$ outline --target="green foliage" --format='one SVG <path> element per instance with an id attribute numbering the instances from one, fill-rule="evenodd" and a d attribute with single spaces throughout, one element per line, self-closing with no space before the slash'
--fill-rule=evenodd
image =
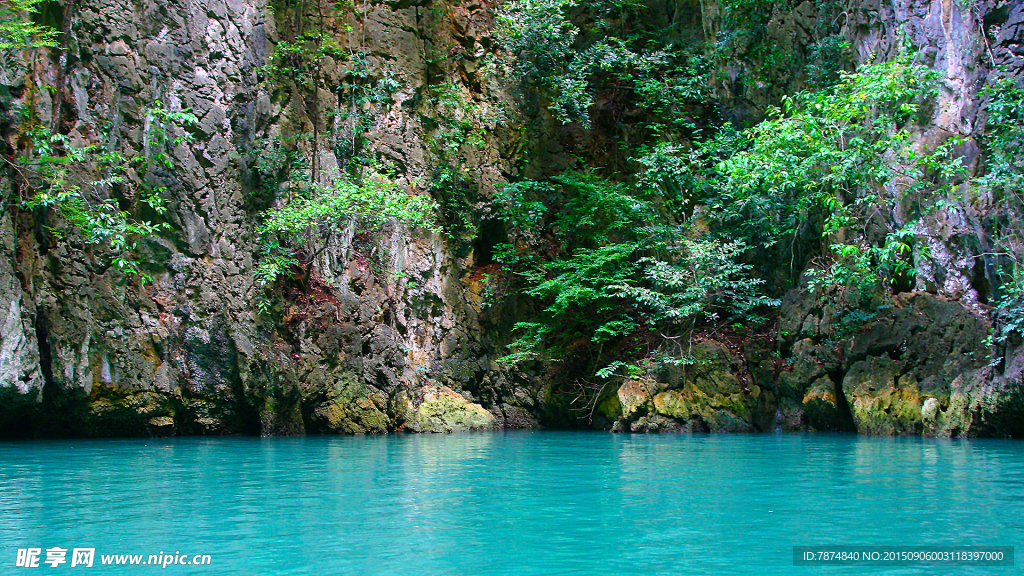
<path id="1" fill-rule="evenodd" d="M 712 53 L 719 61 L 741 61 L 757 81 L 776 82 L 785 77 L 803 78 L 812 88 L 823 88 L 835 83 L 848 60 L 849 47 L 842 32 L 849 18 L 843 0 L 815 0 L 809 3 L 792 0 L 773 1 L 765 0 L 720 0 L 714 4 L 718 11 L 717 17 L 718 33 Z M 769 33 L 773 21 L 781 23 L 793 18 L 797 26 L 814 39 L 805 52 L 800 47 L 790 45 Z M 812 5 L 814 18 L 808 21 L 806 9 Z M 802 70 L 797 64 L 805 57 L 807 63 Z"/>
<path id="2" fill-rule="evenodd" d="M 963 155 L 967 137 L 930 124 L 941 75 L 918 62 L 908 50 L 888 62 L 869 62 L 850 73 L 846 4 L 838 0 L 793 1 L 725 0 L 705 6 L 704 31 L 715 30 L 714 46 L 673 46 L 670 32 L 645 23 L 641 4 L 568 0 L 512 0 L 499 9 L 500 41 L 524 87 L 563 122 L 603 122 L 598 147 L 618 137 L 630 160 L 625 171 L 616 153 L 604 149 L 594 155 L 610 159 L 615 171 L 587 167 L 587 158 L 576 158 L 583 169 L 507 185 L 494 196 L 514 240 L 494 250 L 510 289 L 534 300 L 535 312 L 516 325 L 518 336 L 504 362 L 589 358 L 598 376 L 633 375 L 658 352 L 643 349 L 644 333 L 669 334 L 759 325 L 782 293 L 804 272 L 811 290 L 835 311 L 833 337 L 844 338 L 874 318 L 891 293 L 913 289 L 931 255 L 937 219 L 982 214 L 987 252 L 977 256 L 991 283 L 996 345 L 1024 337 L 1024 90 L 1010 73 L 995 74 L 983 93 L 988 114 L 981 176 L 973 178 Z M 784 98 L 754 127 L 712 126 L 714 69 L 727 61 L 738 89 L 757 81 L 762 97 L 788 85 L 805 89 Z M 778 41 L 770 32 L 799 24 L 806 45 Z M 606 120 L 629 125 L 616 133 L 606 128 Z"/>
<path id="3" fill-rule="evenodd" d="M 339 103 L 337 107 L 328 109 L 328 119 L 331 125 L 330 137 L 335 155 L 348 171 L 354 173 L 366 166 L 371 166 L 374 161 L 365 154 L 367 141 L 366 134 L 372 130 L 380 115 L 394 105 L 394 95 L 401 87 L 397 78 L 389 72 L 378 75 L 374 73 L 371 63 L 364 51 L 351 51 L 346 55 L 349 65 L 349 71 L 342 83 L 334 87 Z"/>
<path id="4" fill-rule="evenodd" d="M 658 60 L 651 59 L 626 74 L 619 75 L 619 81 L 631 82 L 635 86 L 640 108 L 644 110 L 649 119 L 646 125 L 654 134 L 660 134 L 669 129 L 691 130 L 695 128 L 691 117 L 695 104 L 709 104 L 712 100 L 712 61 L 703 55 L 689 53 L 680 50 L 675 52 L 667 52 Z"/>
<path id="5" fill-rule="evenodd" d="M 504 110 L 492 105 L 486 108 L 456 82 L 444 82 L 427 87 L 425 105 L 419 119 L 426 131 L 425 138 L 433 168 L 427 185 L 431 195 L 440 202 L 443 229 L 450 238 L 467 239 L 476 235 L 477 229 L 473 214 L 473 205 L 479 200 L 478 185 L 469 168 L 474 151 L 482 149 L 488 138 L 488 127 L 507 121 Z"/>
<path id="6" fill-rule="evenodd" d="M 29 18 L 30 14 L 38 11 L 37 5 L 44 0 L 0 0 L 0 53 L 6 53 L 12 51 L 43 47 L 57 47 L 57 38 L 58 32 L 50 27 L 33 23 Z"/>
<path id="7" fill-rule="evenodd" d="M 297 146 L 297 141 L 309 139 L 309 134 L 304 134 L 288 139 L 268 139 L 246 154 L 255 177 L 255 189 L 251 193 L 258 206 L 269 207 L 279 195 L 287 193 L 301 186 L 305 187 L 311 184 L 307 161 Z"/>
<path id="8" fill-rule="evenodd" d="M 897 226 L 874 220 L 871 215 L 881 209 L 892 210 L 898 200 L 919 205 L 918 218 L 942 198 L 948 198 L 967 175 L 961 162 L 952 157 L 951 148 L 959 142 L 954 138 L 933 150 L 921 151 L 912 146 L 911 132 L 917 124 L 919 107 L 935 90 L 936 74 L 905 56 L 890 62 L 867 65 L 854 74 L 845 74 L 833 88 L 786 98 L 781 109 L 769 111 L 769 119 L 744 133 L 747 146 L 728 157 L 715 168 L 721 180 L 708 204 L 722 229 L 764 248 L 797 234 L 809 222 L 818 219 L 828 256 L 814 275 L 814 286 L 838 284 L 869 289 L 894 282 L 901 274 L 914 274 L 909 259 L 915 236 L 913 219 Z"/>
<path id="9" fill-rule="evenodd" d="M 357 221 L 362 226 L 374 229 L 391 220 L 397 220 L 412 226 L 429 226 L 434 206 L 429 198 L 406 193 L 398 184 L 381 177 L 362 181 L 338 180 L 330 186 L 313 186 L 308 193 L 298 194 L 282 207 L 269 211 L 260 231 L 284 235 L 293 239 L 303 238 L 307 241 L 322 236 L 325 232 L 351 220 Z"/>
<path id="10" fill-rule="evenodd" d="M 312 132 L 275 138 L 253 154 L 252 161 L 257 206 L 272 206 L 261 211 L 260 238 L 260 259 L 253 276 L 266 289 L 257 304 L 261 315 L 270 311 L 272 291 L 278 280 L 308 268 L 314 257 L 327 247 L 333 232 L 346 228 L 358 230 L 362 237 L 391 221 L 435 230 L 436 203 L 428 197 L 412 194 L 391 177 L 392 167 L 381 167 L 381 161 L 368 155 L 367 137 L 382 113 L 395 103 L 394 95 L 401 87 L 394 74 L 378 72 L 361 38 L 357 44 L 352 27 L 342 22 L 355 8 L 351 2 L 306 3 L 289 0 L 276 0 L 270 8 L 281 30 L 287 30 L 262 70 L 266 80 L 289 91 L 304 108 L 300 124 L 312 126 Z M 320 164 L 323 143 L 336 157 L 340 170 L 327 172 Z M 325 87 L 336 96 L 329 104 L 321 102 Z M 370 263 L 376 273 L 382 274 L 378 263 Z M 349 34 L 346 45 L 339 43 L 344 34 Z"/>
<path id="11" fill-rule="evenodd" d="M 511 64 L 515 72 L 527 82 L 543 89 L 551 99 L 550 109 L 561 122 L 578 122 L 585 127 L 591 126 L 590 109 L 594 103 L 597 90 L 603 84 L 615 85 L 634 92 L 638 105 L 670 124 L 685 124 L 689 122 L 682 113 L 687 106 L 709 99 L 711 63 L 699 55 L 691 54 L 682 47 L 652 43 L 646 35 L 617 36 L 612 30 L 611 15 L 631 11 L 642 12 L 642 3 L 611 0 L 584 3 L 573 0 L 514 0 L 503 5 L 498 14 L 500 39 L 512 58 Z"/>
<path id="12" fill-rule="evenodd" d="M 962 12 L 970 13 L 977 9 L 978 5 L 978 0 L 955 0 L 956 5 L 959 7 Z"/>
<path id="13" fill-rule="evenodd" d="M 642 330 L 689 328 L 698 322 L 713 323 L 724 320 L 762 321 L 758 311 L 779 303 L 759 293 L 763 282 L 752 275 L 750 266 L 738 262 L 746 248 L 739 242 L 727 244 L 711 238 L 691 238 L 695 231 L 687 227 L 669 227 L 663 223 L 664 198 L 641 188 L 613 182 L 588 172 L 566 172 L 546 182 L 525 181 L 507 186 L 500 196 L 507 224 L 535 239 L 543 235 L 557 239 L 561 250 L 553 257 L 541 258 L 537 253 L 507 245 L 496 250 L 496 258 L 521 287 L 521 293 L 535 299 L 540 306 L 537 315 L 515 326 L 521 336 L 510 345 L 510 353 L 501 360 L 508 364 L 538 359 L 557 360 L 588 344 L 616 349 Z M 610 374 L 618 368 L 604 367 L 598 374 Z M 600 352 L 593 358 L 600 365 Z"/>
<path id="14" fill-rule="evenodd" d="M 660 324 L 714 322 L 722 315 L 732 318 L 739 314 L 749 322 L 760 323 L 763 319 L 757 314 L 758 310 L 779 306 L 779 302 L 760 293 L 764 281 L 752 275 L 752 266 L 739 262 L 747 248 L 741 240 L 726 243 L 713 239 L 691 239 L 681 235 L 666 247 L 672 251 L 672 261 L 666 261 L 655 258 L 644 258 L 639 263 L 644 266 L 644 285 L 624 285 L 620 287 L 621 293 L 651 310 L 652 318 Z"/>
<path id="15" fill-rule="evenodd" d="M 986 109 L 988 116 L 984 138 L 986 174 L 979 178 L 977 183 L 995 192 L 998 196 L 994 198 L 994 202 L 1008 202 L 1016 206 L 1024 206 L 1024 121 L 1024 90 L 1013 77 L 1003 71 L 996 76 L 993 82 L 983 88 L 982 96 L 988 98 Z"/>
<path id="16" fill-rule="evenodd" d="M 507 184 L 496 191 L 494 197 L 501 207 L 505 221 L 512 226 L 527 234 L 534 234 L 542 229 L 547 208 L 539 198 L 550 197 L 554 192 L 554 187 L 549 184 L 529 180 Z"/>
<path id="17" fill-rule="evenodd" d="M 167 211 L 166 187 L 159 174 L 174 167 L 169 148 L 189 142 L 190 136 L 183 132 L 173 137 L 174 129 L 196 123 L 198 119 L 187 110 L 175 112 L 165 109 L 158 100 L 146 115 L 145 148 L 144 154 L 132 157 L 103 149 L 97 145 L 75 145 L 67 136 L 51 133 L 46 127 L 37 124 L 27 127 L 24 132 L 32 138 L 32 145 L 19 160 L 19 171 L 36 191 L 24 204 L 29 209 L 50 211 L 69 225 L 72 232 L 84 243 L 104 246 L 113 253 L 112 262 L 129 275 L 138 275 L 144 283 L 150 278 L 139 269 L 141 263 L 133 253 L 137 248 L 139 239 L 169 228 L 169 224 L 140 216 L 143 207 L 159 217 Z M 78 180 L 85 171 L 101 176 L 82 185 Z M 60 229 L 52 228 L 54 234 L 61 235 Z"/>
<path id="18" fill-rule="evenodd" d="M 637 365 L 617 360 L 612 362 L 608 365 L 595 372 L 595 376 L 604 379 L 611 378 L 620 375 L 625 378 L 639 378 L 643 373 L 643 369 Z"/>
<path id="19" fill-rule="evenodd" d="M 1024 333 L 1024 88 L 1008 73 L 1001 71 L 981 92 L 988 100 L 985 108 L 988 114 L 986 128 L 982 142 L 985 155 L 985 173 L 974 181 L 977 186 L 988 193 L 992 206 L 1000 208 L 992 211 L 988 224 L 995 249 L 994 254 L 977 256 L 985 259 L 992 258 L 1000 264 L 996 266 L 1000 283 L 997 287 L 994 314 L 996 328 L 992 344 L 1005 344 L 1012 338 L 1020 338 Z"/>
<path id="20" fill-rule="evenodd" d="M 410 194 L 399 184 L 381 175 L 376 175 L 359 180 L 339 178 L 327 186 L 312 185 L 301 190 L 282 206 L 268 210 L 258 231 L 263 239 L 262 259 L 254 274 L 261 284 L 270 285 L 301 261 L 309 262 L 315 253 L 323 249 L 332 232 L 348 226 L 355 226 L 363 230 L 375 230 L 387 222 L 397 221 L 406 225 L 433 228 L 437 206 L 429 197 Z"/>
<path id="21" fill-rule="evenodd" d="M 312 125 L 310 140 L 310 156 L 307 161 L 311 181 L 319 182 L 322 169 L 319 163 L 320 134 L 325 133 L 339 164 L 352 175 L 358 175 L 362 169 L 373 165 L 373 159 L 364 154 L 367 132 L 371 131 L 380 112 L 389 108 L 394 102 L 393 95 L 400 87 L 397 77 L 389 73 L 376 74 L 367 49 L 361 45 L 342 46 L 339 41 L 343 34 L 352 32 L 352 26 L 338 23 L 354 9 L 350 2 L 318 2 L 311 6 L 306 2 L 282 2 L 270 7 L 274 12 L 286 14 L 288 23 L 281 28 L 290 32 L 275 45 L 274 50 L 261 70 L 265 80 L 277 87 L 285 86 L 300 96 L 306 118 Z M 347 67 L 345 73 L 331 85 L 327 83 L 324 66 L 328 63 Z M 336 95 L 336 101 L 329 104 L 321 102 L 321 93 L 326 87 Z"/>
<path id="22" fill-rule="evenodd" d="M 456 239 L 473 237 L 477 232 L 477 228 L 472 220 L 471 209 L 471 195 L 475 186 L 463 168 L 457 168 L 442 159 L 435 168 L 428 184 L 428 190 L 431 196 L 438 199 L 438 205 L 440 213 L 442 229 L 450 239 Z"/>
<path id="23" fill-rule="evenodd" d="M 553 321 L 546 328 L 558 327 L 560 331 L 571 328 L 573 324 L 592 325 L 598 320 L 592 339 L 603 340 L 612 332 L 624 327 L 618 317 L 619 286 L 628 281 L 637 266 L 634 256 L 638 249 L 637 243 L 626 242 L 613 244 L 593 249 L 581 249 L 564 258 L 547 263 L 539 270 L 524 273 L 536 282 L 524 292 L 541 299 L 548 304 L 544 311 Z"/>
<path id="24" fill-rule="evenodd" d="M 510 0 L 498 10 L 499 36 L 513 70 L 527 85 L 537 87 L 550 99 L 549 108 L 558 120 L 590 126 L 592 109 L 599 93 L 627 92 L 629 105 L 644 113 L 646 127 L 654 134 L 684 133 L 699 128 L 694 119 L 709 111 L 699 109 L 712 103 L 715 63 L 739 63 L 738 72 L 745 77 L 742 83 L 776 81 L 780 76 L 818 89 L 835 83 L 848 63 L 849 46 L 842 32 L 848 18 L 841 0 L 816 0 L 810 4 L 814 17 L 808 25 L 808 2 L 749 0 L 722 0 L 704 8 L 704 31 L 717 30 L 717 37 L 705 44 L 688 40 L 676 22 L 662 22 L 652 14 L 660 5 L 640 1 Z M 773 21 L 792 25 L 810 34 L 810 46 L 792 46 L 768 33 Z"/>
<path id="25" fill-rule="evenodd" d="M 819 88 L 827 87 L 835 83 L 841 78 L 845 61 L 850 47 L 848 42 L 842 34 L 833 33 L 823 37 L 810 46 L 808 58 L 809 62 L 806 67 L 807 82 L 812 86 Z"/>
<path id="26" fill-rule="evenodd" d="M 516 56 L 515 65 L 518 73 L 537 79 L 551 78 L 564 72 L 567 62 L 571 62 L 575 55 L 574 42 L 581 31 L 567 17 L 566 10 L 576 6 L 576 0 L 512 0 L 501 7 L 498 16 L 500 30 L 507 49 Z"/>
<path id="27" fill-rule="evenodd" d="M 1019 260 L 1014 262 L 1003 270 L 1001 276 L 1002 283 L 999 297 L 996 301 L 994 315 L 996 326 L 989 340 L 989 345 L 1005 345 L 1015 338 L 1019 340 L 1024 334 L 1024 269 Z"/>
<path id="28" fill-rule="evenodd" d="M 656 213 L 655 206 L 647 197 L 646 191 L 632 190 L 624 184 L 616 183 L 600 177 L 591 172 L 568 172 L 552 178 L 552 182 L 559 184 L 565 198 L 552 221 L 552 231 L 571 246 L 595 247 L 609 244 L 621 238 L 632 236 L 640 227 L 655 221 Z"/>
<path id="29" fill-rule="evenodd" d="M 254 272 L 254 277 L 261 286 L 273 285 L 280 277 L 289 275 L 292 267 L 300 265 L 300 261 L 288 252 L 284 252 L 278 243 L 267 242 L 261 248 L 261 260 Z"/>
<path id="30" fill-rule="evenodd" d="M 443 162 L 459 166 L 465 161 L 464 147 L 479 148 L 485 144 L 486 132 L 482 122 L 480 106 L 464 97 L 456 83 L 446 83 L 429 87 L 428 101 L 435 114 L 423 118 L 430 132 L 426 139 L 428 145 L 433 153 Z"/>
<path id="31" fill-rule="evenodd" d="M 726 57 L 745 56 L 749 54 L 756 54 L 755 71 L 759 76 L 768 77 L 771 71 L 792 58 L 792 54 L 771 40 L 766 33 L 769 23 L 777 15 L 791 9 L 794 3 L 790 0 L 784 0 L 780 2 L 761 0 L 721 0 L 717 5 L 720 12 L 718 16 L 719 33 L 716 39 L 716 49 L 721 56 Z"/>
<path id="32" fill-rule="evenodd" d="M 320 81 L 315 69 L 328 57 L 344 59 L 347 54 L 336 41 L 336 36 L 323 30 L 301 32 L 294 40 L 282 39 L 276 44 L 267 64 L 263 66 L 262 72 L 272 77 L 289 79 L 296 84 L 310 90 L 317 88 Z"/>
<path id="33" fill-rule="evenodd" d="M 757 326 L 780 301 L 767 295 L 761 272 L 774 275 L 797 243 L 818 237 L 818 256 L 808 273 L 811 288 L 822 298 L 839 300 L 843 329 L 849 331 L 872 318 L 876 295 L 916 275 L 915 260 L 930 257 L 919 231 L 920 221 L 940 209 L 956 209 L 965 202 L 962 192 L 970 174 L 955 151 L 963 139 L 954 136 L 928 149 L 913 144 L 923 121 L 921 110 L 934 96 L 939 75 L 903 55 L 890 62 L 867 64 L 854 73 L 841 73 L 831 87 L 790 96 L 761 123 L 742 131 L 727 125 L 707 138 L 684 141 L 663 141 L 638 148 L 632 160 L 635 174 L 616 183 L 587 171 L 567 172 L 544 181 L 523 181 L 507 186 L 495 197 L 519 243 L 496 252 L 524 293 L 539 302 L 538 313 L 517 326 L 520 335 L 504 361 L 555 360 L 586 352 L 599 358 L 605 346 L 620 355 L 598 372 L 606 376 L 628 370 L 645 351 L 625 346 L 646 331 L 685 333 L 699 326 Z M 991 139 L 999 139 L 1001 170 L 990 170 L 988 178 L 1016 191 L 1020 165 L 1018 89 L 1005 87 L 993 101 Z"/>

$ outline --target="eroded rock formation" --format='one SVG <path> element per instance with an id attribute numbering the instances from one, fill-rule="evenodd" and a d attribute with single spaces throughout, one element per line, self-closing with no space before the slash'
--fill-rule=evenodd
<path id="1" fill-rule="evenodd" d="M 263 71 L 275 46 L 295 33 L 303 14 L 258 0 L 117 3 L 92 1 L 56 4 L 52 25 L 64 31 L 64 49 L 45 52 L 0 77 L 3 145 L 9 157 L 23 145 L 16 111 L 28 107 L 69 139 L 136 155 L 146 147 L 146 110 L 160 100 L 173 110 L 190 109 L 197 117 L 192 144 L 174 147 L 174 170 L 163 176 L 171 199 L 170 230 L 139 245 L 151 283 L 144 285 L 126 277 L 86 245 L 55 240 L 42 217 L 9 203 L 0 207 L 0 426 L 5 434 L 73 435 L 374 433 L 535 426 L 563 407 L 536 374 L 511 375 L 493 362 L 508 338 L 517 305 L 485 310 L 481 295 L 491 247 L 504 235 L 489 199 L 495 186 L 508 179 L 524 149 L 522 123 L 550 125 L 549 138 L 530 148 L 552 165 L 567 161 L 566 141 L 583 138 L 600 148 L 600 134 L 581 137 L 519 107 L 512 88 L 486 68 L 494 48 L 494 4 L 419 0 L 360 4 L 326 21 L 340 45 L 365 56 L 370 77 L 395 79 L 388 102 L 366 104 L 371 117 L 364 153 L 397 169 L 402 186 L 456 207 L 465 220 L 437 233 L 391 225 L 369 236 L 351 227 L 333 232 L 302 281 L 278 301 L 275 315 L 261 314 L 256 305 L 261 289 L 254 280 L 258 212 L 274 201 L 262 196 L 254 150 L 331 124 L 330 112 L 354 107 L 338 87 L 353 82 L 353 62 L 325 59 L 315 97 L 282 87 Z M 697 345 L 702 364 L 681 369 L 669 366 L 644 379 L 627 381 L 588 412 L 591 425 L 625 431 L 855 430 L 875 434 L 1000 435 L 1022 434 L 1024 353 L 1010 349 L 1002 366 L 989 366 L 984 262 L 977 214 L 937 212 L 928 225 L 940 232 L 916 284 L 857 333 L 840 333 L 831 315 L 799 288 L 785 297 L 777 341 L 734 343 L 709 336 Z M 925 144 L 979 130 L 979 91 L 996 65 L 1024 75 L 1024 3 L 984 0 L 967 11 L 955 0 L 850 0 L 838 16 L 857 60 L 892 57 L 906 37 L 932 66 L 947 73 L 929 128 L 916 136 Z M 740 119 L 780 95 L 760 85 L 744 85 L 742 66 L 733 65 L 719 94 Z M 438 150 L 443 118 L 470 119 L 480 143 L 454 160 Z M 715 33 L 714 1 L 668 3 L 676 17 L 692 21 L 694 36 Z M 797 44 L 818 14 L 808 1 L 768 30 L 782 41 Z M 325 171 L 346 160 L 330 131 L 306 150 Z M 437 166 L 455 161 L 465 178 L 454 186 L 436 187 Z M 10 199 L 24 194 L 13 170 L 0 181 Z M 431 92 L 440 85 L 458 106 L 445 108 Z M 994 207 L 980 199 L 978 213 Z"/>

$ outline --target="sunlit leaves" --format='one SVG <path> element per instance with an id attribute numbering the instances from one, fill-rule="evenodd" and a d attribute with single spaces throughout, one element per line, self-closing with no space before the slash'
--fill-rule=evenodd
<path id="1" fill-rule="evenodd" d="M 258 230 L 263 239 L 264 253 L 255 274 L 260 284 L 271 284 L 279 277 L 286 274 L 292 265 L 299 264 L 294 253 L 315 244 L 322 245 L 332 232 L 348 226 L 356 226 L 364 230 L 374 230 L 393 220 L 406 225 L 434 229 L 437 210 L 436 204 L 429 196 L 413 194 L 397 183 L 381 175 L 374 175 L 360 180 L 340 178 L 328 185 L 312 185 L 298 192 L 288 201 L 265 212 L 263 221 Z"/>
<path id="2" fill-rule="evenodd" d="M 685 321 L 713 321 L 723 316 L 732 317 L 738 314 L 748 316 L 747 320 L 757 320 L 749 316 L 757 309 L 777 306 L 779 301 L 764 296 L 761 292 L 764 281 L 753 275 L 751 265 L 739 262 L 747 248 L 742 241 L 724 242 L 713 239 L 692 239 L 680 235 L 667 247 L 672 255 L 670 260 L 647 257 L 640 261 L 643 271 L 643 281 L 619 286 L 620 293 L 649 308 L 659 323 L 679 323 Z"/>
<path id="3" fill-rule="evenodd" d="M 29 19 L 30 13 L 37 12 L 37 6 L 44 0 L 0 0 L 0 53 L 17 50 L 44 47 L 56 47 L 58 31 L 50 27 L 33 23 Z"/>
<path id="4" fill-rule="evenodd" d="M 146 151 L 140 155 L 127 157 L 118 152 L 108 151 L 94 145 L 76 145 L 65 135 L 52 133 L 38 123 L 24 130 L 32 138 L 32 146 L 18 159 L 21 172 L 36 189 L 25 205 L 29 209 L 50 211 L 58 216 L 83 243 L 106 247 L 112 252 L 111 261 L 116 268 L 129 275 L 137 275 L 143 283 L 150 279 L 141 271 L 137 251 L 139 240 L 169 229 L 169 224 L 139 216 L 142 206 L 161 216 L 167 211 L 166 187 L 158 173 L 174 167 L 170 148 L 187 143 L 191 136 L 181 128 L 196 123 L 196 117 L 187 110 L 170 112 L 158 100 L 146 115 L 144 135 Z M 83 184 L 79 180 L 82 173 L 99 174 L 98 178 Z M 122 201 L 131 207 L 123 209 Z"/>
<path id="5" fill-rule="evenodd" d="M 871 287 L 914 272 L 909 264 L 914 236 L 913 222 L 890 228 L 879 240 L 869 234 L 871 214 L 913 193 L 925 205 L 964 178 L 964 167 L 951 158 L 954 139 L 925 152 L 914 147 L 911 132 L 916 128 L 920 106 L 934 94 L 938 74 L 901 56 L 894 61 L 865 65 L 855 73 L 844 74 L 834 88 L 785 98 L 780 108 L 769 111 L 769 118 L 746 132 L 747 145 L 722 161 L 717 170 L 723 178 L 717 218 L 726 225 L 741 230 L 750 241 L 765 247 L 795 234 L 808 218 L 821 216 L 821 227 L 832 261 L 815 275 L 813 285 L 841 284 Z M 879 193 L 889 189 L 899 190 L 896 195 Z"/>

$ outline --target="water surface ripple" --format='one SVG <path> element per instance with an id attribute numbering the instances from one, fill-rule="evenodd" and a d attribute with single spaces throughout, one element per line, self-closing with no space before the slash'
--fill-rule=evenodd
<path id="1" fill-rule="evenodd" d="M 91 440 L 0 443 L 0 573 L 162 574 L 469 575 L 577 575 L 985 574 L 1020 574 L 1024 549 L 1024 443 L 994 440 L 943 440 L 815 435 L 620 435 L 573 432 L 501 432 L 480 434 L 272 438 L 186 438 L 162 440 Z M 793 545 L 1016 545 L 1018 559 L 1015 567 L 953 568 L 804 567 L 792 565 Z M 44 566 L 28 571 L 14 567 L 18 547 L 96 547 L 96 567 Z M 211 554 L 211 567 L 100 567 L 100 554 L 153 554 L 162 553 Z"/>

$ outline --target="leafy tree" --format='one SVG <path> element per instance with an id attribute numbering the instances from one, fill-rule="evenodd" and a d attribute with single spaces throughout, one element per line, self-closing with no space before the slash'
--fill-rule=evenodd
<path id="1" fill-rule="evenodd" d="M 855 73 L 844 74 L 834 88 L 785 98 L 781 108 L 770 110 L 768 119 L 745 132 L 746 146 L 717 165 L 714 176 L 722 179 L 708 201 L 711 214 L 727 234 L 738 234 L 752 244 L 767 247 L 794 236 L 809 223 L 819 218 L 825 257 L 814 273 L 815 285 L 835 284 L 868 288 L 892 284 L 902 275 L 915 275 L 910 257 L 916 233 L 914 224 L 942 199 L 949 199 L 966 177 L 965 167 L 952 153 L 955 138 L 931 150 L 916 150 L 910 137 L 918 124 L 920 105 L 934 93 L 938 74 L 913 62 L 906 55 L 890 62 L 866 65 Z M 916 215 L 897 225 L 893 219 L 874 214 L 893 214 L 898 202 L 918 206 Z"/>
<path id="2" fill-rule="evenodd" d="M 263 285 L 272 285 L 279 277 L 289 274 L 291 267 L 310 261 L 327 246 L 326 240 L 332 232 L 347 226 L 357 226 L 364 230 L 374 230 L 390 221 L 397 221 L 410 226 L 433 228 L 437 206 L 429 197 L 409 193 L 397 183 L 380 175 L 374 175 L 360 180 L 338 178 L 329 185 L 310 185 L 299 191 L 288 201 L 265 212 L 263 221 L 258 230 L 263 239 L 262 260 L 255 272 L 256 279 Z"/>
<path id="3" fill-rule="evenodd" d="M 545 257 L 541 251 L 504 245 L 497 256 L 515 282 L 522 283 L 521 293 L 534 298 L 540 307 L 534 316 L 515 325 L 520 337 L 510 345 L 510 353 L 501 360 L 509 365 L 537 359 L 558 361 L 586 349 L 595 355 L 596 373 L 605 378 L 624 365 L 621 359 L 607 360 L 601 350 L 619 350 L 626 339 L 649 330 L 686 331 L 698 323 L 711 324 L 726 320 L 763 321 L 758 311 L 779 303 L 761 294 L 762 281 L 752 275 L 751 267 L 738 261 L 746 249 L 741 241 L 726 244 L 691 227 L 665 224 L 665 197 L 649 189 L 613 182 L 589 172 L 566 172 L 546 182 L 526 181 L 508 185 L 500 195 L 508 223 L 527 240 L 553 236 L 558 242 L 559 252 Z"/>
<path id="4" fill-rule="evenodd" d="M 50 27 L 33 23 L 27 16 L 38 11 L 37 6 L 44 0 L 0 0 L 0 53 L 6 53 L 18 50 L 43 47 L 57 47 L 57 31 Z"/>
<path id="5" fill-rule="evenodd" d="M 53 133 L 39 123 L 23 129 L 31 138 L 32 144 L 18 160 L 15 170 L 33 192 L 24 204 L 28 209 L 48 211 L 70 226 L 70 234 L 85 244 L 99 245 L 111 250 L 113 263 L 128 275 L 138 275 L 144 283 L 150 279 L 140 268 L 141 263 L 134 253 L 140 239 L 169 228 L 168 224 L 155 219 L 166 213 L 168 201 L 160 172 L 174 169 L 170 148 L 190 141 L 190 135 L 178 129 L 198 122 L 188 110 L 173 112 L 166 109 L 158 100 L 146 115 L 146 146 L 143 155 L 129 157 L 119 152 L 106 150 L 98 145 L 78 145 L 65 135 Z M 85 171 L 100 176 L 81 185 L 80 179 Z M 154 218 L 141 217 L 144 208 L 152 212 Z M 63 235 L 61 228 L 51 228 L 57 235 Z"/>
<path id="6" fill-rule="evenodd" d="M 662 325 L 689 323 L 689 329 L 699 322 L 709 323 L 724 317 L 743 317 L 749 322 L 758 323 L 764 319 L 757 314 L 758 310 L 778 306 L 779 302 L 760 293 L 764 281 L 752 274 L 752 266 L 740 261 L 747 248 L 741 239 L 727 243 L 711 238 L 693 239 L 678 234 L 667 247 L 672 253 L 671 261 L 648 256 L 639 262 L 643 267 L 643 283 L 626 284 L 619 287 L 621 294 L 649 308 L 652 319 Z"/>
<path id="7" fill-rule="evenodd" d="M 984 165 L 985 173 L 974 181 L 979 193 L 986 194 L 991 208 L 988 226 L 992 232 L 993 251 L 976 257 L 996 264 L 999 283 L 996 287 L 994 316 L 996 325 L 992 340 L 992 344 L 1005 345 L 1013 338 L 1020 338 L 1024 333 L 1024 126 L 1024 90 L 1018 81 L 1004 71 L 1000 71 L 982 91 L 982 95 L 987 98 L 986 109 L 988 117 L 982 141 L 985 154 Z"/>

